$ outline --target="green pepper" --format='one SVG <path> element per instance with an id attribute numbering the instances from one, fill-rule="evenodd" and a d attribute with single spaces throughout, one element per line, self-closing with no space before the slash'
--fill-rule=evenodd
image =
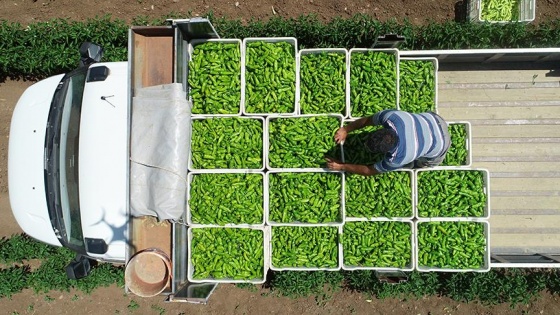
<path id="1" fill-rule="evenodd" d="M 374 221 L 368 221 L 364 222 L 346 222 L 343 228 L 342 240 L 344 263 L 346 266 L 357 267 L 376 267 L 399 268 L 405 268 L 412 265 L 412 228 L 410 222 Z"/>
<path id="2" fill-rule="evenodd" d="M 487 196 L 485 192 L 484 172 L 476 170 L 433 170 L 418 172 L 417 178 L 418 198 L 417 208 L 419 217 L 483 217 L 487 204 Z"/>
<path id="3" fill-rule="evenodd" d="M 483 223 L 475 222 L 422 222 L 418 224 L 418 267 L 431 267 L 447 269 L 480 269 L 484 267 L 484 260 L 487 249 L 487 245 Z"/>
<path id="4" fill-rule="evenodd" d="M 224 174 L 206 173 L 204 174 L 193 174 L 190 186 L 190 193 L 189 206 L 191 217 L 191 221 L 196 224 L 216 224 L 220 225 L 231 224 L 263 224 L 263 174 L 251 174 L 229 173 Z"/>
<path id="5" fill-rule="evenodd" d="M 269 220 L 276 223 L 333 223 L 342 221 L 341 214 L 341 203 L 342 175 L 339 173 L 300 173 L 269 173 Z"/>
<path id="6" fill-rule="evenodd" d="M 397 109 L 397 72 L 396 53 L 392 52 L 376 51 L 353 51 L 350 55 L 350 105 L 352 117 L 362 117 L 371 115 L 385 109 Z"/>
<path id="7" fill-rule="evenodd" d="M 346 73 L 345 54 L 336 52 L 323 52 L 315 53 L 301 54 L 300 61 L 300 99 L 299 103 L 302 114 L 318 114 L 331 113 L 346 114 Z"/>
<path id="8" fill-rule="evenodd" d="M 415 113 L 421 113 L 429 111 L 435 111 L 436 107 L 435 98 L 436 89 L 435 80 L 436 75 L 434 62 L 430 60 L 403 60 L 401 59 L 399 63 L 399 95 L 400 93 L 399 104 L 400 110 Z"/>
<path id="9" fill-rule="evenodd" d="M 338 265 L 338 227 L 311 227 L 289 226 L 273 226 L 271 229 L 271 240 L 272 246 L 271 250 L 272 262 L 272 266 L 279 268 L 336 268 Z"/>
<path id="10" fill-rule="evenodd" d="M 232 279 L 235 280 L 244 280 L 248 281 L 264 279 L 264 234 L 263 230 L 243 228 L 191 228 L 192 233 L 191 250 L 191 263 L 194 271 L 192 275 L 194 279 L 201 280 L 207 279 L 222 280 Z"/>
<path id="11" fill-rule="evenodd" d="M 188 81 L 190 89 L 189 94 L 192 98 L 193 103 L 192 114 L 236 114 L 240 112 L 241 85 L 241 64 L 240 43 L 225 43 L 212 41 L 195 45 L 191 60 L 189 64 Z"/>
<path id="12" fill-rule="evenodd" d="M 293 113 L 295 109 L 296 63 L 295 60 L 295 48 L 290 42 L 275 42 L 257 41 L 247 43 L 245 63 L 245 113 Z"/>

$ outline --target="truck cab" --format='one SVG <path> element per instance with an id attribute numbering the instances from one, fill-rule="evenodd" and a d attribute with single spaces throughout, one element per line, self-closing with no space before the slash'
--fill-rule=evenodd
<path id="1" fill-rule="evenodd" d="M 71 72 L 51 77 L 38 82 L 27 89 L 19 100 L 13 114 L 10 131 L 8 164 L 9 196 L 13 214 L 23 231 L 35 239 L 53 245 L 66 247 L 80 254 L 97 260 L 121 263 L 125 262 L 125 235 L 127 198 L 128 148 L 128 115 L 127 62 L 101 63 L 95 62 L 101 57 L 87 56 L 88 52 L 99 53 L 98 46 L 87 44 L 81 48 L 85 54 L 79 67 Z"/>

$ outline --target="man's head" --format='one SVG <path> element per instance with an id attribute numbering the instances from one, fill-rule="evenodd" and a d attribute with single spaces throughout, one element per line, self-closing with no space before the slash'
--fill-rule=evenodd
<path id="1" fill-rule="evenodd" d="M 367 150 L 374 154 L 381 153 L 386 153 L 391 150 L 396 146 L 398 141 L 397 135 L 394 130 L 382 128 L 383 129 L 370 133 L 366 139 L 365 144 Z"/>

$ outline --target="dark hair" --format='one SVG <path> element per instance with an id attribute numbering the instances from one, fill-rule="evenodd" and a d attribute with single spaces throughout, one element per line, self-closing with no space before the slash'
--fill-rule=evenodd
<path id="1" fill-rule="evenodd" d="M 394 148 L 397 144 L 398 139 L 396 132 L 390 129 L 382 129 L 377 131 L 376 131 L 369 134 L 365 141 L 365 145 L 368 151 L 375 154 L 378 153 L 385 153 L 389 151 Z"/>

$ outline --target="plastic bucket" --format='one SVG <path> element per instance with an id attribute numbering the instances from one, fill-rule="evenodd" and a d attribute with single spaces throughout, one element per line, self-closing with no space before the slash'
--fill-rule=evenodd
<path id="1" fill-rule="evenodd" d="M 150 297 L 155 296 L 163 292 L 168 285 L 171 278 L 171 263 L 169 257 L 162 250 L 155 248 L 151 248 L 140 251 L 129 260 L 125 270 L 125 282 L 132 293 L 142 297 Z"/>

